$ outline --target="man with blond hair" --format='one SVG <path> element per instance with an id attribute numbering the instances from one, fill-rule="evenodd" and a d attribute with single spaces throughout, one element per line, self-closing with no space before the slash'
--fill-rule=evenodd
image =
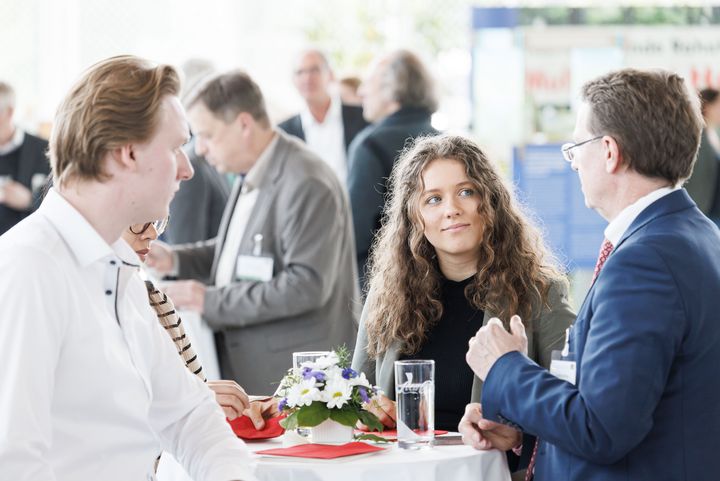
<path id="1" fill-rule="evenodd" d="M 71 89 L 58 109 L 49 146 L 54 183 L 39 209 L 0 239 L 0 350 L 3 354 L 3 374 L 0 378 L 0 480 L 119 481 L 153 479 L 157 453 L 163 448 L 174 455 L 195 480 L 253 480 L 245 445 L 233 435 L 210 390 L 185 368 L 149 306 L 145 285 L 138 275 L 138 257 L 120 235 L 128 226 L 166 217 L 169 203 L 180 183 L 194 175 L 182 147 L 190 135 L 179 98 L 179 78 L 173 67 L 153 64 L 130 55 L 102 61 L 89 69 Z"/>

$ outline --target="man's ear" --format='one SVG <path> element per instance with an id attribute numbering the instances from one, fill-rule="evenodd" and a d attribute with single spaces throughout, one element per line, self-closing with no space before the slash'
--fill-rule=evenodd
<path id="1" fill-rule="evenodd" d="M 115 148 L 110 151 L 110 161 L 108 167 L 110 171 L 114 170 L 121 171 L 125 170 L 130 171 L 134 171 L 137 167 L 136 156 L 133 144 L 125 144 L 125 145 Z"/>
<path id="2" fill-rule="evenodd" d="M 243 135 L 249 133 L 256 122 L 252 115 L 246 112 L 240 112 L 237 116 L 234 122 L 239 126 Z"/>
<path id="3" fill-rule="evenodd" d="M 608 136 L 604 136 L 602 139 L 605 149 L 605 156 L 606 172 L 610 174 L 617 173 L 624 164 L 619 146 L 615 138 Z"/>

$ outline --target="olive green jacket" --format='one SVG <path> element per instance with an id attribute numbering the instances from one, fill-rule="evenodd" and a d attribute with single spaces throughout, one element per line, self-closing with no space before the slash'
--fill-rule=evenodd
<path id="1" fill-rule="evenodd" d="M 566 284 L 562 282 L 556 282 L 551 286 L 548 296 L 548 306 L 544 306 L 532 316 L 531 329 L 526 332 L 528 340 L 528 356 L 543 367 L 549 368 L 552 350 L 560 350 L 564 347 L 566 329 L 575 321 L 575 315 L 568 302 L 568 293 Z M 364 372 L 372 384 L 376 385 L 391 399 L 395 399 L 394 378 L 394 361 L 399 359 L 402 347 L 400 341 L 395 341 L 386 352 L 373 361 L 367 354 L 368 337 L 365 322 L 368 315 L 364 307 L 361 317 L 359 330 L 352 362 L 352 368 L 360 372 Z M 473 382 L 471 397 L 471 402 L 480 402 L 482 386 L 482 382 L 476 375 Z M 489 320 L 498 315 L 484 311 L 483 325 L 487 324 Z M 457 348 L 467 350 L 468 346 L 465 342 Z"/>

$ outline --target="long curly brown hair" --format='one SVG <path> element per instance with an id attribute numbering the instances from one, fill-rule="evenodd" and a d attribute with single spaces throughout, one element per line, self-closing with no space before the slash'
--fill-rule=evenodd
<path id="1" fill-rule="evenodd" d="M 442 317 L 443 307 L 439 297 L 442 278 L 434 248 L 425 237 L 423 221 L 419 213 L 419 196 L 424 189 L 422 175 L 427 164 L 437 159 L 454 159 L 464 164 L 467 176 L 475 188 L 480 199 L 478 211 L 485 224 L 478 254 L 477 271 L 464 293 L 475 308 L 489 311 L 499 316 L 507 326 L 511 315 L 518 313 L 529 330 L 530 314 L 547 303 L 547 294 L 551 283 L 556 280 L 565 282 L 539 232 L 522 212 L 513 195 L 491 163 L 475 142 L 461 136 L 443 135 L 418 139 L 403 151 L 393 170 L 389 182 L 389 195 L 381 229 L 371 251 L 366 323 L 369 342 L 367 352 L 373 358 L 384 353 L 394 341 L 400 341 L 404 355 L 419 351 L 431 327 Z"/>

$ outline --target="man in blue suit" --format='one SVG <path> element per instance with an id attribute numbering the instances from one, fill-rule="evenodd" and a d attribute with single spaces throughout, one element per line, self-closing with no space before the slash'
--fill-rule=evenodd
<path id="1" fill-rule="evenodd" d="M 594 281 L 571 332 L 566 350 L 575 364 L 559 378 L 524 356 L 527 343 L 520 318 L 514 316 L 509 334 L 498 320 L 481 329 L 471 341 L 466 360 L 484 383 L 481 406 L 469 405 L 460 427 L 466 442 L 480 448 L 519 446 L 522 436 L 513 427 L 539 438 L 534 473 L 536 481 L 597 480 L 709 481 L 718 479 L 716 445 L 720 432 L 720 301 L 720 232 L 700 211 L 681 186 L 691 173 L 703 125 L 697 102 L 680 77 L 670 72 L 625 70 L 606 75 L 585 85 L 574 135 L 575 144 L 565 145 L 562 153 L 578 173 L 587 206 L 599 212 L 609 222 Z"/>

